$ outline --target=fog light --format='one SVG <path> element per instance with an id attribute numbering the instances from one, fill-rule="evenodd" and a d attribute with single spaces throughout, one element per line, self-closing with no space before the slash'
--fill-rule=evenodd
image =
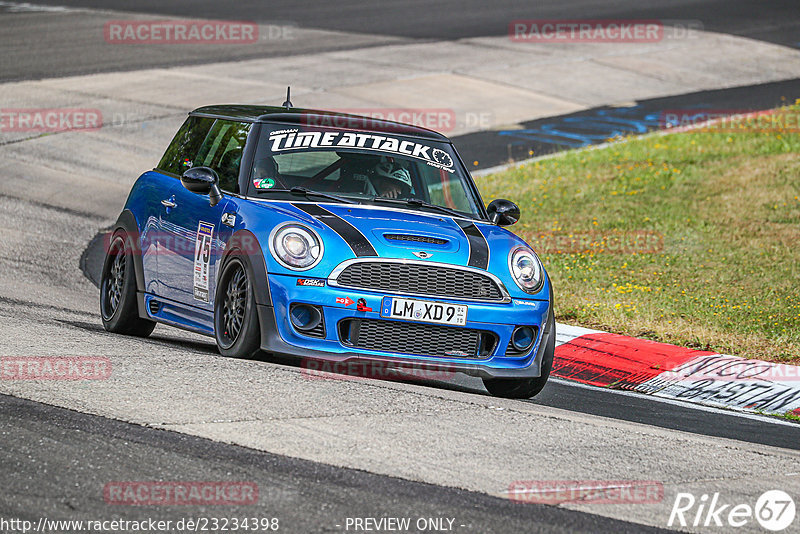
<path id="1" fill-rule="evenodd" d="M 512 332 L 511 341 L 513 347 L 519 351 L 524 351 L 529 349 L 533 344 L 535 340 L 535 334 L 534 329 L 528 326 L 519 326 Z"/>
<path id="2" fill-rule="evenodd" d="M 316 307 L 305 304 L 296 304 L 291 306 L 289 316 L 290 314 L 290 321 L 295 328 L 301 331 L 307 331 L 312 330 L 320 324 L 322 317 L 320 312 Z"/>

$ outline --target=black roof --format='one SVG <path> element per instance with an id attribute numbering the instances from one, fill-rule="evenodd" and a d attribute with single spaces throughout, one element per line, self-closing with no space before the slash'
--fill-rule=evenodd
<path id="1" fill-rule="evenodd" d="M 368 117 L 344 113 L 298 108 L 289 108 L 274 106 L 241 105 L 240 104 L 206 106 L 195 109 L 190 114 L 232 119 L 253 122 L 274 122 L 299 125 L 311 125 L 326 126 L 383 133 L 391 133 L 425 138 L 443 141 L 449 141 L 447 137 L 435 131 L 412 125 Z"/>

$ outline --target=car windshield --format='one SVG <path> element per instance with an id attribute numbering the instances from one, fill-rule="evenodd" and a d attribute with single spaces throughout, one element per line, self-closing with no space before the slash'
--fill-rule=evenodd
<path id="1" fill-rule="evenodd" d="M 273 197 L 290 191 L 313 198 L 318 193 L 358 202 L 388 204 L 395 204 L 413 209 L 423 209 L 482 218 L 479 199 L 471 186 L 471 180 L 457 158 L 450 144 L 434 140 L 382 133 L 359 132 L 332 128 L 288 128 L 276 125 L 264 125 L 259 141 L 248 186 L 249 194 L 259 197 Z"/>

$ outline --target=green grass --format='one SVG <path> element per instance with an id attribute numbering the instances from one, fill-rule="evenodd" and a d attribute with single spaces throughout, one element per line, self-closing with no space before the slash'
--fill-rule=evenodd
<path id="1" fill-rule="evenodd" d="M 800 134 L 788 130 L 767 132 L 690 132 L 623 140 L 603 149 L 568 152 L 476 180 L 487 202 L 495 198 L 510 198 L 520 205 L 523 219 L 511 229 L 528 240 L 538 251 L 554 283 L 557 317 L 559 321 L 707 350 L 769 360 L 800 363 Z M 776 110 L 776 114 L 793 117 L 796 128 L 800 105 Z M 625 251 L 616 245 L 626 243 Z"/>
<path id="2" fill-rule="evenodd" d="M 800 415 L 797 415 L 791 412 L 787 412 L 781 416 L 782 418 L 794 421 L 796 421 L 800 422 Z"/>

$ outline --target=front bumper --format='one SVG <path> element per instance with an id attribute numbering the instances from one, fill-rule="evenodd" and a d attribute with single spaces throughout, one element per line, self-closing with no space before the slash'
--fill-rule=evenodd
<path id="1" fill-rule="evenodd" d="M 261 331 L 261 348 L 265 352 L 295 356 L 300 358 L 343 363 L 369 362 L 373 364 L 408 367 L 421 366 L 487 378 L 527 378 L 540 376 L 542 358 L 550 337 L 555 335 L 551 297 L 548 301 L 515 299 L 508 303 L 480 303 L 437 298 L 427 299 L 433 301 L 445 301 L 469 306 L 467 324 L 463 328 L 487 331 L 497 335 L 497 342 L 492 352 L 484 358 L 443 357 L 362 349 L 344 344 L 339 338 L 339 321 L 356 318 L 389 321 L 380 317 L 380 302 L 386 294 L 373 291 L 346 289 L 330 287 L 297 286 L 298 277 L 272 274 L 268 277 L 273 306 L 257 305 Z M 325 324 L 325 337 L 312 337 L 301 333 L 292 326 L 288 315 L 289 306 L 294 303 L 304 303 L 322 307 Z M 506 355 L 512 331 L 516 325 L 537 326 L 537 339 L 532 348 L 525 354 Z M 357 311 L 355 302 L 363 298 L 372 311 Z"/>

